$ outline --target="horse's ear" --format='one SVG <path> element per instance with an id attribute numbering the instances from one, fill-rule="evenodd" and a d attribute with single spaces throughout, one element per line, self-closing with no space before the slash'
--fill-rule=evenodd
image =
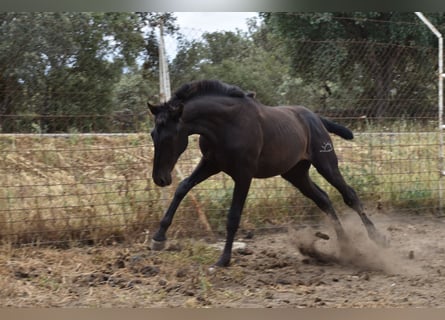
<path id="1" fill-rule="evenodd" d="M 177 120 L 182 116 L 184 105 L 183 103 L 179 103 L 177 106 L 173 107 L 170 108 L 170 114 L 173 118 Z"/>
<path id="2" fill-rule="evenodd" d="M 147 102 L 147 105 L 150 111 L 153 115 L 156 115 L 159 111 L 159 107 L 156 106 L 151 104 L 150 102 Z"/>
<path id="3" fill-rule="evenodd" d="M 247 97 L 254 98 L 256 97 L 256 92 L 253 92 L 251 91 L 246 93 Z"/>

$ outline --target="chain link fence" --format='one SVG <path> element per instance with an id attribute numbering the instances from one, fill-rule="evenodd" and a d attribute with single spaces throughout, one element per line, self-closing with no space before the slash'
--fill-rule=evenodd
<path id="1" fill-rule="evenodd" d="M 111 243 L 115 241 L 147 241 L 155 229 L 180 180 L 188 176 L 200 159 L 196 136 L 190 137 L 189 148 L 181 157 L 174 172 L 173 186 L 162 189 L 155 186 L 151 179 L 153 148 L 148 132 L 152 119 L 142 107 L 137 110 L 123 109 L 106 116 L 97 114 L 0 114 L 2 133 L 0 137 L 0 240 L 4 243 L 22 244 L 49 243 L 62 246 L 76 244 Z M 395 214 L 420 215 L 441 215 L 439 200 L 442 192 L 439 188 L 440 171 L 439 138 L 442 133 L 437 130 L 437 48 L 410 43 L 383 43 L 351 40 L 336 41 L 301 40 L 293 54 L 298 60 L 293 74 L 283 75 L 273 82 L 272 99 L 278 104 L 295 104 L 304 105 L 323 115 L 352 128 L 355 133 L 354 141 L 346 141 L 333 137 L 341 168 L 347 182 L 357 190 L 369 214 L 383 216 Z M 310 224 L 319 222 L 323 215 L 316 206 L 280 178 L 253 181 L 242 221 L 241 230 L 265 231 L 282 227 L 289 223 Z M 180 206 L 171 229 L 171 236 L 213 237 L 225 231 L 225 216 L 231 200 L 233 183 L 226 175 L 219 174 L 194 188 Z M 327 191 L 341 215 L 349 211 L 338 192 L 331 187 L 314 171 L 310 174 L 320 186 Z M 246 90 L 258 90 L 242 83 L 234 83 Z M 260 66 L 250 65 L 253 78 Z M 425 28 L 420 22 L 408 25 L 412 28 Z M 59 95 L 76 94 L 61 88 Z M 266 93 L 257 91 L 260 102 Z M 196 38 L 196 30 L 184 30 L 191 33 Z M 248 84 L 262 79 L 252 78 Z M 9 92 L 8 97 L 14 97 L 14 92 Z"/>

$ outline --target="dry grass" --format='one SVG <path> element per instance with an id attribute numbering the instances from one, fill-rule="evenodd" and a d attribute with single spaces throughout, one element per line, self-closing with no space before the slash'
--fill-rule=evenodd
<path id="1" fill-rule="evenodd" d="M 46 240 L 106 239 L 126 231 L 131 234 L 136 230 L 140 232 L 139 226 L 145 223 L 150 215 L 146 201 L 151 198 L 158 198 L 158 190 L 151 185 L 148 177 L 150 148 L 144 135 L 134 135 L 125 137 L 104 137 L 40 138 L 19 137 L 2 141 L 1 163 L 2 167 L 0 199 L 3 210 L 2 235 L 8 235 L 16 242 L 38 241 L 43 235 Z"/>
<path id="2" fill-rule="evenodd" d="M 182 175 L 188 175 L 199 160 L 199 152 L 194 148 L 189 148 L 181 158 L 173 186 L 163 189 L 156 187 L 151 180 L 152 145 L 146 133 L 114 137 L 98 136 L 94 137 L 74 136 L 68 138 L 34 137 L 2 137 L 0 141 L 0 161 L 1 165 L 0 186 L 0 238 L 4 243 L 13 244 L 51 242 L 62 246 L 80 243 L 109 243 L 124 241 L 142 241 L 149 237 L 148 231 L 155 228 Z M 415 133 L 411 134 L 358 134 L 353 142 L 333 138 L 340 161 L 340 167 L 346 179 L 358 192 L 372 210 L 376 208 L 380 210 L 396 208 L 400 211 L 424 210 L 434 211 L 438 201 L 438 150 L 436 133 Z M 280 178 L 254 181 L 243 217 L 243 229 L 280 225 L 288 221 L 301 222 L 319 218 L 320 213 L 311 203 Z M 230 203 L 233 184 L 226 176 L 220 174 L 194 188 L 192 196 L 185 199 L 176 217 L 169 237 L 181 235 L 210 236 L 196 216 L 197 211 L 204 212 L 214 232 L 225 231 L 225 213 Z M 340 210 L 344 210 L 340 195 L 314 173 L 314 178 L 330 195 Z M 190 145 L 196 147 L 196 137 L 192 137 Z"/>
<path id="3" fill-rule="evenodd" d="M 0 287 L 0 306 L 5 307 L 111 307 L 116 306 L 125 307 L 170 306 L 184 306 L 193 307 L 192 303 L 198 298 L 205 299 L 209 287 L 205 266 L 216 260 L 218 251 L 198 242 L 182 242 L 181 249 L 170 249 L 169 251 L 152 253 L 143 245 L 134 245 L 130 248 L 122 246 L 103 246 L 87 248 L 73 248 L 69 250 L 59 250 L 52 248 L 26 248 L 14 249 L 3 247 L 0 253 Z M 179 300 L 165 301 L 166 296 L 175 292 L 180 283 L 182 291 L 178 295 Z"/>

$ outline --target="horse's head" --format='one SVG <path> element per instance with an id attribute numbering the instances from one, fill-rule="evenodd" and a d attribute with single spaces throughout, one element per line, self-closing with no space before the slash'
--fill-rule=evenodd
<path id="1" fill-rule="evenodd" d="M 155 117 L 155 126 L 151 132 L 154 145 L 154 156 L 152 177 L 155 183 L 159 186 L 166 186 L 171 184 L 172 180 L 171 173 L 179 157 L 187 147 L 188 141 L 188 135 L 185 129 L 181 118 L 184 104 L 180 103 L 172 104 L 170 101 L 164 104 L 156 106 L 147 103 L 151 112 Z"/>

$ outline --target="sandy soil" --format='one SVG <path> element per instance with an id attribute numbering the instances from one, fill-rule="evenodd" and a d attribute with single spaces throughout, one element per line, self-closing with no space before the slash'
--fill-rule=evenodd
<path id="1" fill-rule="evenodd" d="M 208 266 L 218 258 L 219 250 L 201 240 L 172 240 L 165 252 L 155 252 L 147 249 L 147 244 L 122 245 L 60 249 L 43 247 L 13 248 L 3 245 L 0 249 L 0 306 L 29 307 L 305 307 L 401 307 L 406 306 L 445 307 L 445 225 L 443 219 L 421 217 L 415 218 L 385 218 L 373 217 L 378 227 L 391 240 L 391 247 L 383 249 L 375 245 L 367 239 L 362 226 L 357 217 L 343 218 L 345 227 L 352 240 L 351 255 L 346 255 L 337 246 L 335 237 L 329 227 L 292 229 L 287 232 L 259 235 L 249 233 L 248 239 L 241 237 L 247 234 L 241 230 L 239 240 L 246 244 L 245 248 L 235 250 L 231 267 L 209 272 Z M 319 254 L 319 259 L 302 255 L 297 248 L 309 243 Z"/>

